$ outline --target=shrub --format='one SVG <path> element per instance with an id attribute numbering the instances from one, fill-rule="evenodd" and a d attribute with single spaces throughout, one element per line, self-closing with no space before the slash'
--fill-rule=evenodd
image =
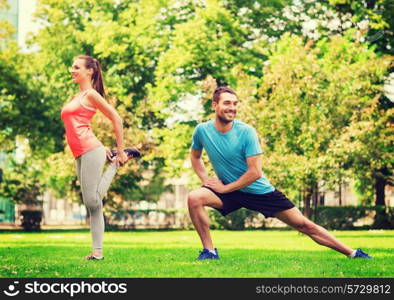
<path id="1" fill-rule="evenodd" d="M 314 217 L 314 221 L 318 224 L 328 229 L 336 229 L 340 230 L 349 229 L 356 229 L 361 227 L 367 229 L 369 228 L 374 229 L 394 229 L 394 207 L 376 206 L 354 206 L 338 207 L 318 206 L 315 210 Z M 370 218 L 371 224 L 368 224 L 367 219 L 361 220 L 364 218 Z M 356 222 L 364 223 L 363 225 L 357 226 Z"/>
<path id="2" fill-rule="evenodd" d="M 242 209 L 235 211 L 224 217 L 216 210 L 210 210 L 209 213 L 211 221 L 211 228 L 214 229 L 242 230 L 248 228 L 265 228 L 265 223 L 261 221 L 257 221 L 259 213 L 258 212 L 249 210 L 242 208 Z"/>
<path id="3" fill-rule="evenodd" d="M 21 211 L 21 224 L 25 231 L 30 231 L 28 232 L 35 231 L 39 231 L 41 230 L 40 223 L 41 225 L 42 215 L 42 211 L 34 210 L 25 210 Z"/>

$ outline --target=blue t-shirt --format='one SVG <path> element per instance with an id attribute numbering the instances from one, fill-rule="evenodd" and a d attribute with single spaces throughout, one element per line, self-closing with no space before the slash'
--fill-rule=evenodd
<path id="1" fill-rule="evenodd" d="M 245 158 L 249 157 L 263 153 L 262 152 L 255 129 L 251 126 L 238 120 L 234 120 L 232 129 L 225 133 L 221 133 L 215 128 L 213 120 L 199 124 L 195 129 L 192 141 L 192 149 L 199 150 L 205 149 L 212 164 L 214 170 L 217 176 L 224 184 L 228 184 L 237 180 L 249 169 Z M 241 191 L 256 194 L 264 194 L 276 190 L 264 176 L 251 184 L 239 190 Z"/>

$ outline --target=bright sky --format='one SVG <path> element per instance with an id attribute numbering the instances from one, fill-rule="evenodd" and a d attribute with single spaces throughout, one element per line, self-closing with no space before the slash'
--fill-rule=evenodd
<path id="1" fill-rule="evenodd" d="M 19 17 L 18 22 L 19 26 L 18 43 L 23 50 L 26 50 L 25 41 L 27 37 L 29 32 L 37 32 L 39 28 L 39 25 L 33 21 L 33 15 L 35 11 L 37 0 L 19 0 Z M 15 0 L 8 0 L 13 1 Z"/>

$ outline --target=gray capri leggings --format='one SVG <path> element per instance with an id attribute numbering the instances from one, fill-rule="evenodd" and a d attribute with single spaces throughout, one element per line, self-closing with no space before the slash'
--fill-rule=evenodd
<path id="1" fill-rule="evenodd" d="M 102 210 L 103 206 L 102 200 L 110 186 L 111 182 L 117 171 L 116 163 L 111 163 L 103 174 L 103 168 L 106 161 L 106 151 L 104 146 L 100 146 L 78 157 L 76 161 L 77 176 L 81 186 L 83 201 L 89 211 L 93 246 L 93 250 L 101 250 L 103 241 L 104 229 L 104 218 Z"/>

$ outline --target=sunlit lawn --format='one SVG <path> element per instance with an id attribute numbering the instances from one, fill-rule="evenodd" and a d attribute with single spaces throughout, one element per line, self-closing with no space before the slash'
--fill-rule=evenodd
<path id="1" fill-rule="evenodd" d="M 371 260 L 349 259 L 334 251 L 316 244 L 307 237 L 294 231 L 212 231 L 215 244 L 218 248 L 221 259 L 217 261 L 195 261 L 201 246 L 196 231 L 147 231 L 105 232 L 105 261 L 87 261 L 82 258 L 90 251 L 90 233 L 86 231 L 62 231 L 35 233 L 12 232 L 0 233 L 0 277 L 152 277 L 304 277 L 394 277 L 394 231 L 385 231 L 349 231 L 333 232 L 340 240 L 354 248 L 360 247 L 375 258 Z"/>

